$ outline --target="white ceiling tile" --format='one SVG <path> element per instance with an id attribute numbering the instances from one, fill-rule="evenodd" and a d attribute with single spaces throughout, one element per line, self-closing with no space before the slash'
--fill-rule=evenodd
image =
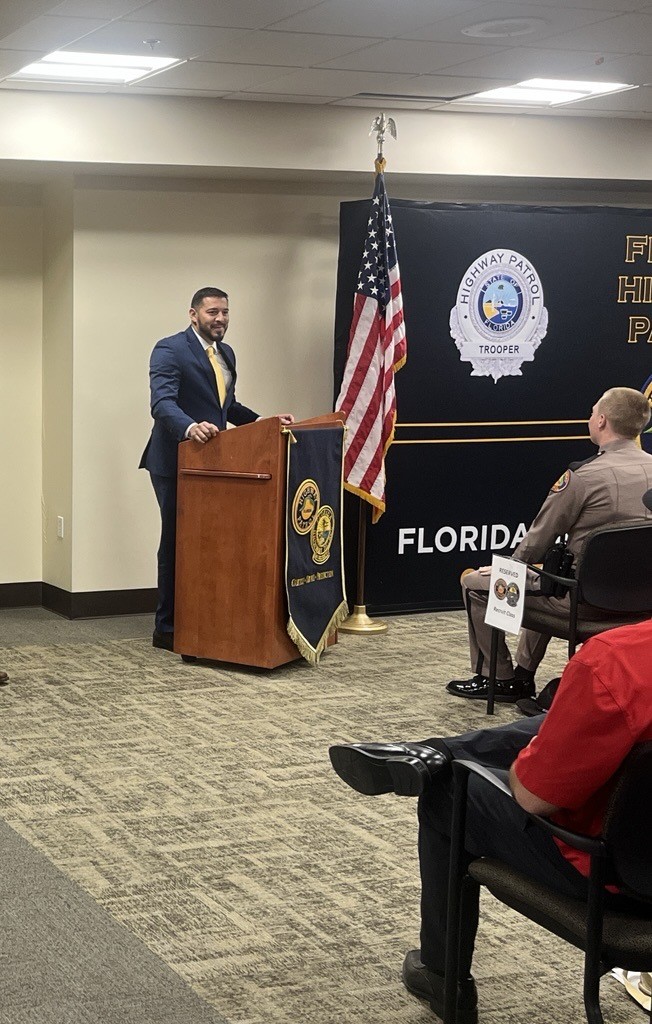
<path id="1" fill-rule="evenodd" d="M 214 90 L 210 89 L 194 89 L 154 87 L 145 85 L 137 86 L 128 86 L 129 94 L 156 96 L 176 96 L 196 98 L 223 98 L 225 95 L 225 91 Z"/>
<path id="2" fill-rule="evenodd" d="M 454 75 L 438 74 L 440 75 L 420 75 L 410 79 L 394 92 L 406 95 L 436 99 L 451 99 L 489 89 L 511 84 L 513 80 L 509 78 L 484 78 L 466 77 Z"/>
<path id="3" fill-rule="evenodd" d="M 312 6 L 318 0 L 152 0 L 146 5 L 128 18 L 136 20 L 148 20 L 165 23 L 204 25 L 218 27 L 263 28 L 274 22 Z"/>
<path id="4" fill-rule="evenodd" d="M 419 31 L 418 39 L 433 39 L 439 41 L 462 42 L 471 38 L 463 35 L 463 29 L 491 21 L 516 17 L 534 19 L 533 31 L 529 34 L 510 38 L 507 33 L 494 40 L 485 37 L 479 41 L 488 43 L 495 42 L 500 45 L 527 45 L 536 46 L 548 37 L 611 17 L 610 12 L 585 10 L 568 6 L 556 7 L 541 3 L 511 3 L 507 0 L 486 3 L 479 9 L 437 21 Z M 401 38 L 409 38 L 409 30 L 402 30 Z M 618 46 L 611 46 L 610 50 L 619 50 Z"/>
<path id="5" fill-rule="evenodd" d="M 356 70 L 382 71 L 400 73 L 428 73 L 478 56 L 488 56 L 500 51 L 500 46 L 469 45 L 453 43 L 438 43 L 431 41 L 401 40 L 388 40 L 322 64 L 323 67 Z"/>
<path id="6" fill-rule="evenodd" d="M 225 97 L 230 100 L 242 100 L 258 102 L 262 102 L 304 104 L 328 104 L 337 99 L 336 97 L 322 96 L 303 96 L 283 94 L 265 93 L 237 92 L 239 93 L 230 93 Z"/>
<path id="7" fill-rule="evenodd" d="M 0 5 L 0 39 L 8 35 L 42 15 L 47 14 L 53 6 L 52 0 L 1 0 Z"/>
<path id="8" fill-rule="evenodd" d="M 583 101 L 576 105 L 578 113 L 582 110 L 600 110 L 608 113 L 625 112 L 652 114 L 652 87 L 641 87 L 636 89 Z"/>
<path id="9" fill-rule="evenodd" d="M 206 52 L 228 48 L 249 33 L 246 29 L 213 28 L 201 26 L 156 24 L 149 22 L 116 21 L 102 27 L 66 49 L 105 53 L 121 53 L 139 55 L 153 53 L 158 56 L 172 56 L 181 58 L 200 57 Z M 159 39 L 154 49 L 145 41 Z"/>
<path id="10" fill-rule="evenodd" d="M 557 7 L 565 9 L 570 8 L 577 8 L 583 10 L 616 14 L 637 10 L 647 5 L 651 5 L 650 0 L 542 0 L 546 6 Z M 524 0 L 505 0 L 515 7 L 521 7 Z"/>
<path id="11" fill-rule="evenodd" d="M 58 85 L 55 90 L 161 95 L 224 96 L 246 100 L 378 107 L 379 98 L 359 99 L 358 93 L 401 93 L 398 108 L 424 109 L 441 103 L 432 96 L 450 97 L 532 77 L 567 77 L 652 83 L 652 0 L 147 0 L 0 0 L 0 29 L 9 39 L 0 42 L 0 78 L 58 47 L 78 51 L 151 53 L 144 39 L 159 39 L 154 53 L 194 60 L 130 87 Z M 639 91 L 552 110 L 543 107 L 546 116 L 594 116 L 650 117 L 648 91 Z M 472 37 L 462 34 L 462 28 L 509 17 L 534 18 L 537 30 L 526 36 Z"/>
<path id="12" fill-rule="evenodd" d="M 0 40 L 0 46 L 4 49 L 38 49 L 47 52 L 51 52 L 64 46 L 70 42 L 88 34 L 103 23 L 98 19 L 70 18 L 64 18 L 44 16 L 36 19 L 20 29 Z"/>
<path id="13" fill-rule="evenodd" d="M 652 56 L 646 55 L 606 55 L 604 63 L 595 69 L 602 80 L 616 81 L 639 85 L 652 83 Z"/>
<path id="14" fill-rule="evenodd" d="M 472 76 L 501 76 L 510 78 L 514 81 L 534 77 L 573 77 L 593 63 L 593 56 L 585 51 L 562 51 L 521 48 L 514 46 L 495 55 L 461 63 L 454 68 L 457 73 Z M 609 58 L 617 58 L 620 54 L 609 54 Z"/>
<path id="15" fill-rule="evenodd" d="M 17 50 L 4 50 L 0 49 L 0 78 L 3 78 L 18 71 L 23 67 L 33 62 L 38 60 L 44 55 L 44 51 L 30 50 L 19 51 Z"/>
<path id="16" fill-rule="evenodd" d="M 427 110 L 436 108 L 432 101 L 409 101 L 395 100 L 393 97 L 391 101 L 384 101 L 383 106 L 385 113 L 391 117 L 396 110 L 410 109 Z M 374 109 L 378 112 L 379 104 L 379 100 L 374 98 L 357 97 L 353 98 L 344 98 L 334 100 L 331 105 L 336 106 L 343 106 L 366 107 Z M 387 149 L 385 152 L 389 164 L 391 161 L 391 152 Z"/>
<path id="17" fill-rule="evenodd" d="M 201 54 L 207 59 L 222 60 L 237 63 L 255 63 L 301 67 L 308 67 L 348 53 L 379 41 L 373 38 L 351 38 L 318 34 L 305 34 L 258 30 L 241 36 L 234 42 L 226 41 L 222 44 L 219 40 L 206 46 Z"/>
<path id="18" fill-rule="evenodd" d="M 373 35 L 385 38 L 392 38 L 400 34 L 419 31 L 422 26 L 433 23 L 433 10 L 439 11 L 441 15 L 468 10 L 479 9 L 482 0 L 442 0 L 436 4 L 431 0 L 350 0 L 325 0 L 319 5 L 277 23 L 276 27 L 288 31 L 325 33 L 368 36 Z"/>
<path id="19" fill-rule="evenodd" d="M 53 11 L 57 16 L 80 17 L 89 17 L 110 20 L 122 17 L 145 5 L 146 0 L 64 0 L 64 2 L 54 6 Z"/>
<path id="20" fill-rule="evenodd" d="M 302 69 L 274 80 L 273 85 L 261 86 L 249 91 L 273 92 L 292 94 L 344 96 L 357 94 L 359 92 L 377 92 L 381 93 L 401 91 L 403 84 L 412 76 L 402 75 L 379 74 L 371 72 L 344 71 L 321 69 Z"/>
<path id="21" fill-rule="evenodd" d="M 284 74 L 288 69 L 280 68 L 198 61 L 192 60 L 164 71 L 147 79 L 147 86 L 155 88 L 208 89 L 220 92 L 233 91 L 240 91 L 266 83 Z"/>
<path id="22" fill-rule="evenodd" d="M 604 49 L 611 52 L 652 54 L 652 14 L 638 13 L 630 13 L 616 16 L 581 30 L 570 31 L 550 37 L 547 41 L 547 45 L 559 49 L 588 50 L 599 53 Z M 527 46 L 527 40 L 523 39 L 522 44 Z"/>

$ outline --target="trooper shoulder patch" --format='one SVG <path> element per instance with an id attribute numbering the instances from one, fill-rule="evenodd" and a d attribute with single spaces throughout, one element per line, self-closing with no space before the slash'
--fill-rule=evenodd
<path id="1" fill-rule="evenodd" d="M 571 477 L 571 470 L 566 470 L 552 486 L 549 493 L 553 494 L 563 491 L 569 484 Z"/>

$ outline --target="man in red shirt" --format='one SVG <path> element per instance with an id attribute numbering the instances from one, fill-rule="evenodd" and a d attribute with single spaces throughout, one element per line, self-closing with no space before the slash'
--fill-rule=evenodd
<path id="1" fill-rule="evenodd" d="M 470 779 L 465 848 L 469 861 L 480 856 L 496 857 L 544 884 L 570 896 L 585 896 L 588 859 L 530 824 L 526 812 L 545 815 L 566 828 L 593 835 L 599 834 L 616 771 L 635 744 L 652 739 L 652 619 L 638 624 L 611 630 L 589 640 L 568 664 L 548 714 L 456 737 L 401 744 L 340 745 L 331 748 L 331 760 L 336 771 L 353 789 L 369 794 L 393 792 L 403 795 L 419 795 L 419 856 L 422 888 L 420 949 L 408 952 L 403 965 L 403 981 L 410 992 L 427 1000 L 437 1015 L 442 1016 L 452 784 L 448 764 L 452 758 L 478 761 L 509 777 L 514 803 L 476 777 Z M 465 920 L 461 951 L 464 981 L 458 993 L 458 1024 L 474 1024 L 477 1020 L 477 992 L 470 972 L 478 915 L 477 903 Z"/>

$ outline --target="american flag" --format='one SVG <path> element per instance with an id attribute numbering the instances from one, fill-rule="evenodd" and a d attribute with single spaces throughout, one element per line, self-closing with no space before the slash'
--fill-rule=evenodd
<path id="1" fill-rule="evenodd" d="M 400 276 L 391 214 L 386 193 L 383 174 L 378 173 L 376 180 L 367 227 L 367 232 L 355 296 L 347 359 L 341 389 L 335 408 L 345 414 L 347 425 L 344 465 L 344 486 L 373 505 L 372 521 L 376 522 L 385 510 L 385 454 L 393 439 L 396 416 L 394 374 L 405 364 L 407 351 L 403 315 Z"/>

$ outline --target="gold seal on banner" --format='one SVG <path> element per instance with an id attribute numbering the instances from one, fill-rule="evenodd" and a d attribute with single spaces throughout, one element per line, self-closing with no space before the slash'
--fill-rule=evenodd
<path id="1" fill-rule="evenodd" d="M 312 560 L 318 564 L 324 563 L 329 557 L 334 534 L 335 513 L 332 507 L 325 505 L 319 508 L 310 533 L 310 540 L 313 553 Z"/>
<path id="2" fill-rule="evenodd" d="M 298 487 L 293 500 L 291 518 L 292 524 L 296 532 L 301 535 L 307 534 L 311 529 L 316 517 L 320 502 L 320 492 L 317 483 L 311 479 L 306 479 Z"/>

